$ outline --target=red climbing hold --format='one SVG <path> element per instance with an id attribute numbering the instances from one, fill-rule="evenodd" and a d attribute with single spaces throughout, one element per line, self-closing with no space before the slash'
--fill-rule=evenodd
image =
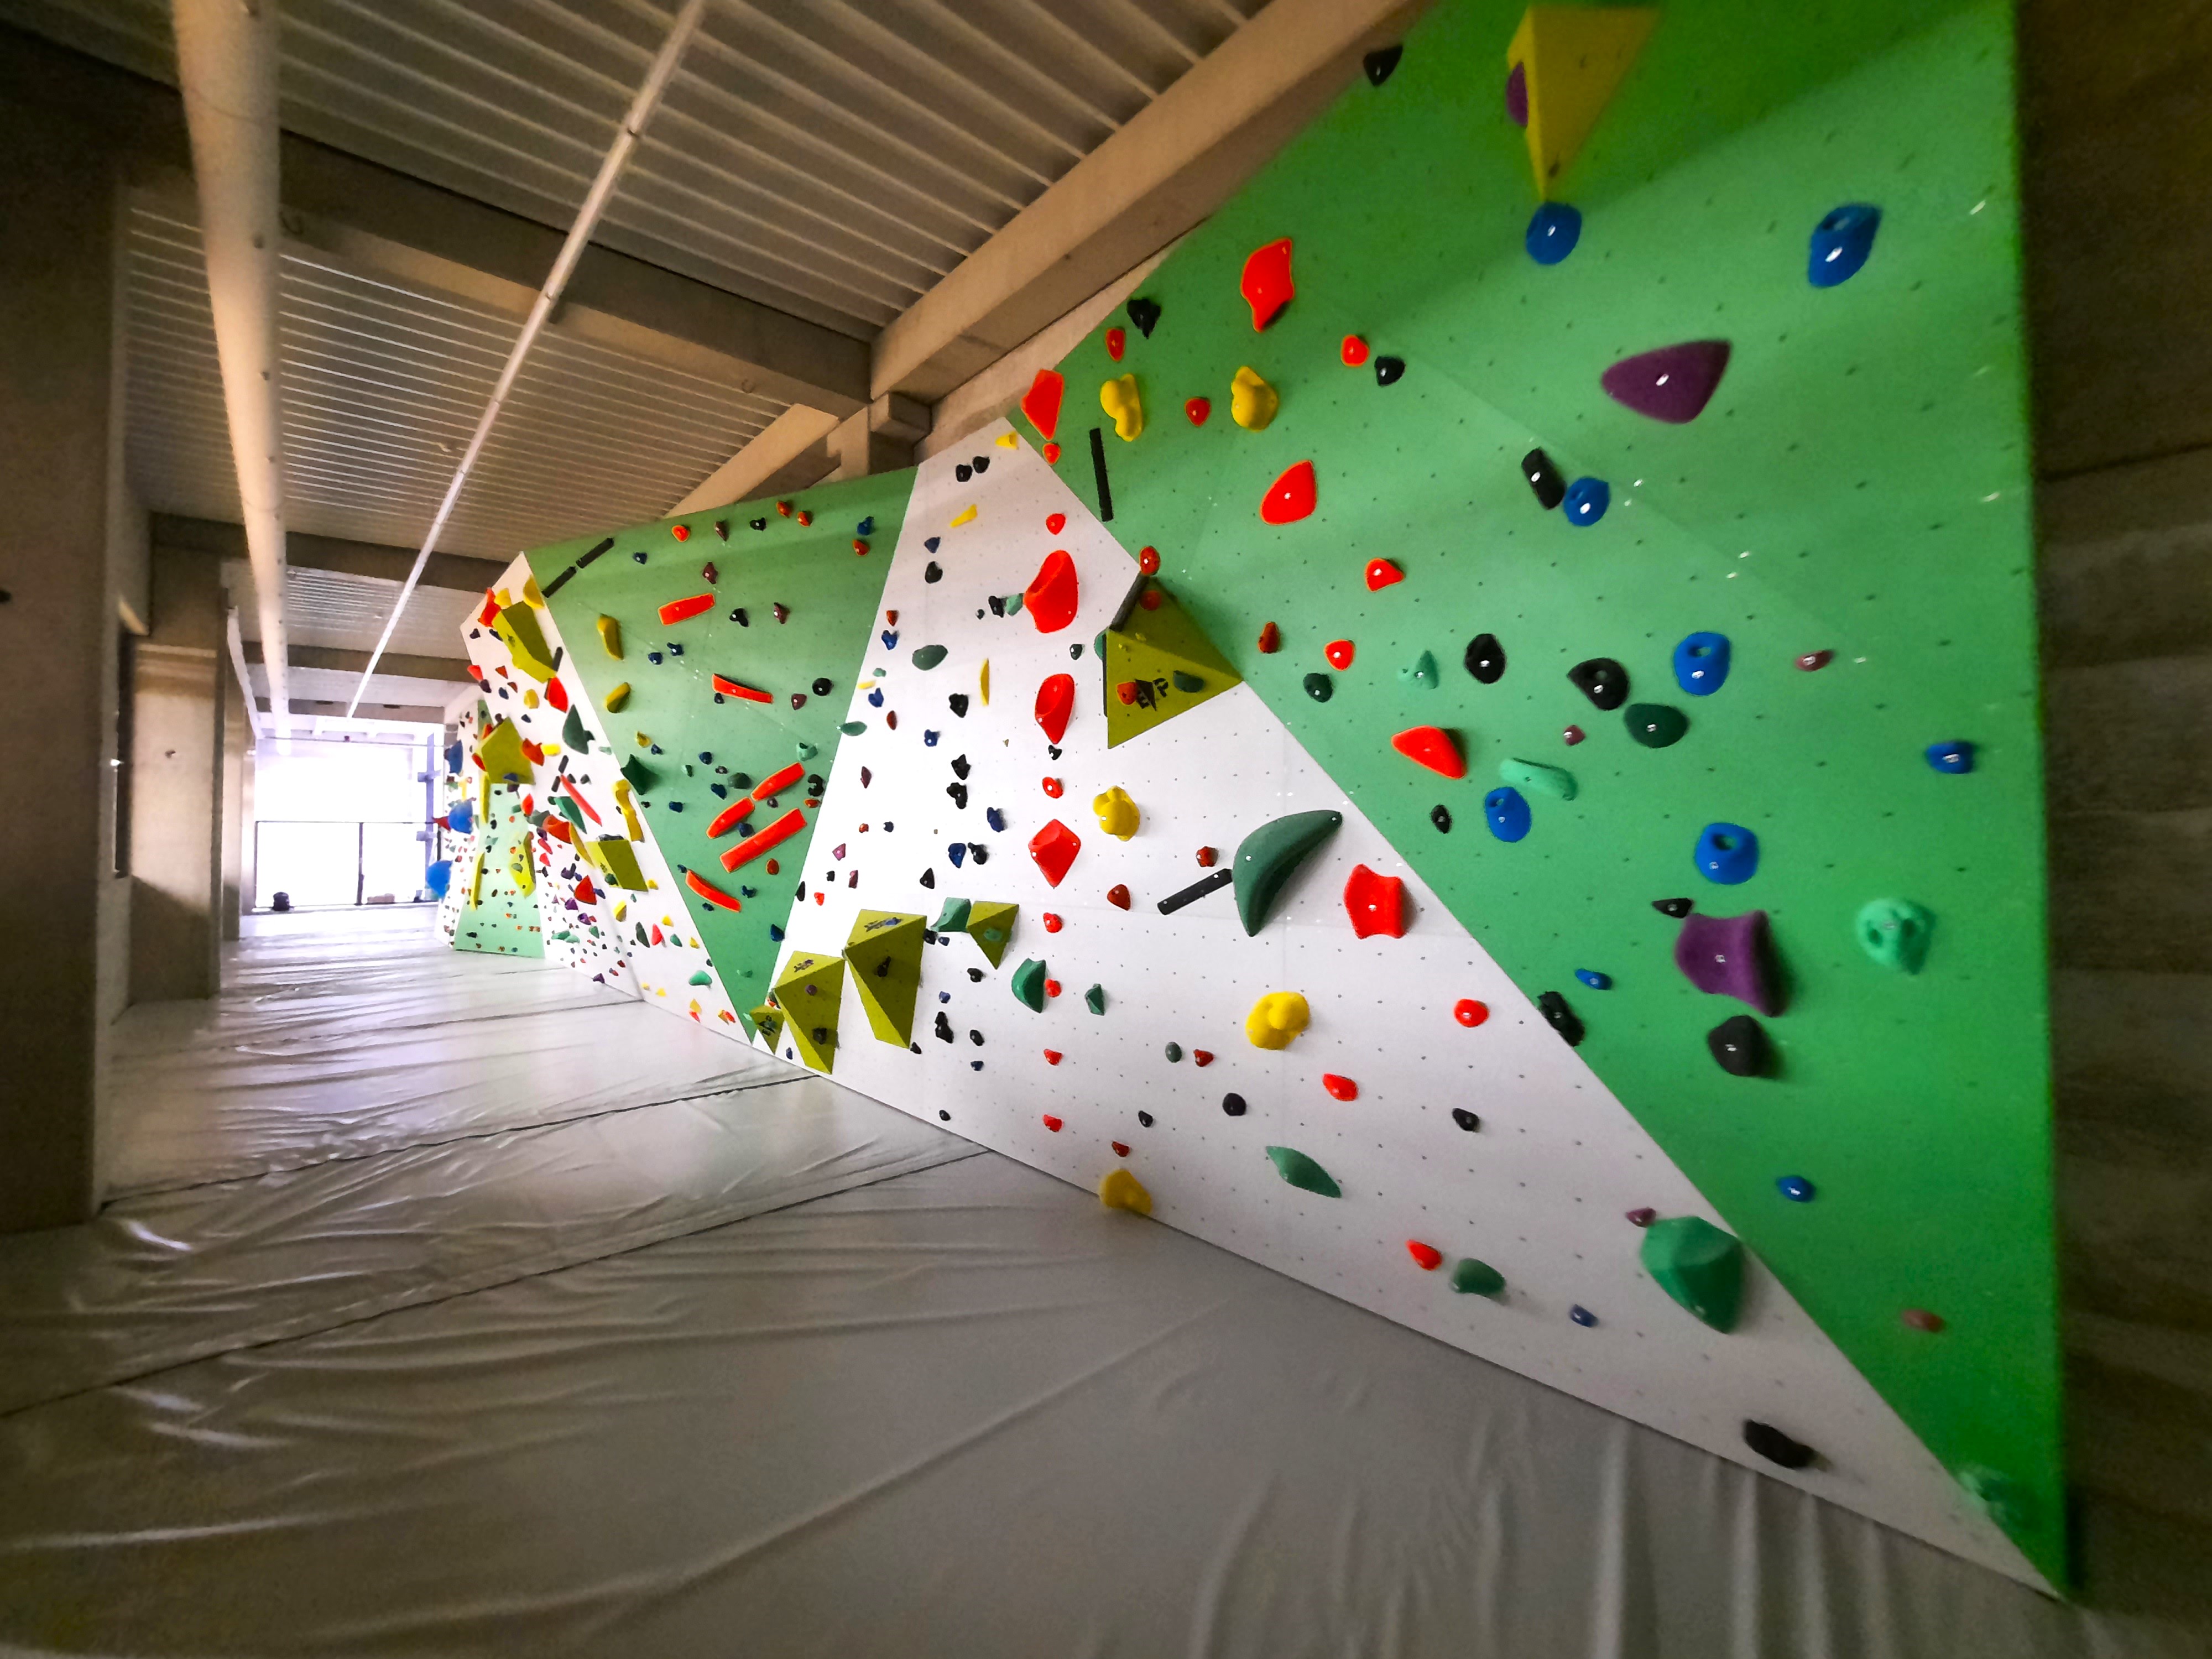
<path id="1" fill-rule="evenodd" d="M 1127 1144 L 1112 1140 L 1109 1144 L 1119 1157 L 1125 1158 L 1129 1157 L 1132 1148 Z"/>
<path id="2" fill-rule="evenodd" d="M 1075 688 L 1072 675 L 1060 673 L 1048 678 L 1040 686 L 1035 701 L 1034 717 L 1050 743 L 1056 745 L 1061 742 L 1073 707 Z"/>
<path id="3" fill-rule="evenodd" d="M 895 609 L 888 609 L 884 613 L 887 624 L 896 628 L 897 623 L 899 614 L 898 611 Z"/>
<path id="4" fill-rule="evenodd" d="M 1635 1226 L 1641 1228 L 1649 1227 L 1657 1218 L 1656 1210 L 1649 1206 L 1641 1206 L 1625 1212 L 1625 1218 Z"/>
<path id="5" fill-rule="evenodd" d="M 1363 939 L 1379 933 L 1396 938 L 1404 937 L 1407 925 L 1405 912 L 1404 883 L 1401 878 L 1382 875 L 1362 863 L 1354 866 L 1345 887 L 1343 899 L 1356 936 Z"/>
<path id="6" fill-rule="evenodd" d="M 1341 360 L 1348 367 L 1359 367 L 1366 362 L 1370 354 L 1368 343 L 1356 333 L 1345 336 L 1341 346 Z"/>
<path id="7" fill-rule="evenodd" d="M 1377 591 L 1404 580 L 1404 571 L 1392 561 L 1378 557 L 1370 561 L 1365 568 L 1365 581 L 1370 591 Z"/>
<path id="8" fill-rule="evenodd" d="M 563 683 L 557 677 L 546 683 L 544 695 L 545 702 L 557 711 L 566 712 L 569 707 L 569 697 Z"/>
<path id="9" fill-rule="evenodd" d="M 1057 536 L 1064 528 L 1066 522 L 1066 515 L 1062 513 L 1055 512 L 1048 515 L 1044 524 L 1048 534 Z"/>
<path id="10" fill-rule="evenodd" d="M 787 501 L 779 500 L 775 505 L 779 515 L 787 518 L 792 516 L 793 509 L 791 502 Z"/>
<path id="11" fill-rule="evenodd" d="M 587 877 L 580 879 L 574 890 L 579 903 L 593 904 L 598 902 L 598 892 Z M 549 824 L 553 821 L 549 819 Z"/>
<path id="12" fill-rule="evenodd" d="M 1491 1014 L 1486 1004 L 1475 999 L 1462 999 L 1455 1003 L 1453 1010 L 1455 1019 L 1463 1026 L 1472 1028 L 1485 1023 Z"/>
<path id="13" fill-rule="evenodd" d="M 773 703 L 773 696 L 769 692 L 736 682 L 719 674 L 712 676 L 713 690 L 719 693 L 762 703 Z"/>
<path id="14" fill-rule="evenodd" d="M 870 550 L 870 543 L 864 538 L 855 538 L 852 544 L 855 556 L 866 556 Z"/>
<path id="15" fill-rule="evenodd" d="M 1054 437 L 1066 386 L 1062 374 L 1051 368 L 1039 369 L 1030 387 L 1020 398 L 1020 408 L 1043 439 Z M 1048 454 L 1048 461 L 1057 458 Z"/>
<path id="16" fill-rule="evenodd" d="M 1060 1117 L 1049 1115 L 1042 1115 L 1042 1122 L 1048 1130 L 1055 1133 L 1060 1132 L 1063 1126 L 1063 1121 Z"/>
<path id="17" fill-rule="evenodd" d="M 1282 525 L 1301 520 L 1313 513 L 1316 503 L 1316 480 L 1311 461 L 1301 460 L 1285 471 L 1269 489 L 1260 507 L 1260 515 L 1267 524 Z"/>
<path id="18" fill-rule="evenodd" d="M 1796 667 L 1806 672 L 1814 672 L 1826 665 L 1833 659 L 1833 651 L 1823 649 L 1800 656 L 1796 660 Z"/>
<path id="19" fill-rule="evenodd" d="M 1467 765 L 1455 739 L 1447 732 L 1434 726 L 1425 726 L 1408 729 L 1392 737 L 1392 747 L 1417 763 L 1449 779 L 1465 778 Z"/>
<path id="20" fill-rule="evenodd" d="M 1202 1049 L 1193 1049 L 1190 1054 L 1195 1065 L 1200 1067 L 1209 1066 L 1216 1057 L 1212 1052 Z"/>
<path id="21" fill-rule="evenodd" d="M 1028 844 L 1030 854 L 1050 884 L 1056 887 L 1064 878 L 1082 846 L 1079 837 L 1061 822 L 1054 818 L 1036 835 Z"/>
<path id="22" fill-rule="evenodd" d="M 1064 1056 L 1061 1052 L 1047 1048 L 1042 1051 L 1043 1054 L 1048 1064 L 1055 1066 L 1060 1063 Z"/>
<path id="23" fill-rule="evenodd" d="M 689 526 L 679 523 L 672 526 L 672 536 L 679 542 L 688 540 L 690 533 Z"/>
<path id="24" fill-rule="evenodd" d="M 1218 856 L 1217 849 L 1210 846 L 1204 846 L 1196 850 L 1197 861 L 1202 868 L 1212 868 Z"/>
<path id="25" fill-rule="evenodd" d="M 1064 925 L 1064 920 L 1056 913 L 1044 913 L 1041 918 L 1047 933 L 1056 933 L 1060 931 Z"/>
<path id="26" fill-rule="evenodd" d="M 753 799 L 764 799 L 799 781 L 805 775 L 803 764 L 793 763 L 763 780 L 752 791 Z"/>
<path id="27" fill-rule="evenodd" d="M 1117 326 L 1109 329 L 1105 335 L 1105 344 L 1108 354 L 1114 362 L 1120 362 L 1123 358 L 1126 347 L 1126 335 L 1124 330 Z"/>
<path id="28" fill-rule="evenodd" d="M 725 870 L 733 872 L 752 858 L 769 849 L 805 828 L 804 814 L 800 809 L 793 808 L 764 829 L 733 846 L 721 854 Z M 769 874 L 776 873 L 778 865 L 772 860 L 768 866 Z"/>
<path id="29" fill-rule="evenodd" d="M 686 884 L 697 895 L 709 902 L 722 906 L 734 912 L 742 910 L 742 906 L 738 900 L 707 881 L 695 872 L 688 870 L 684 872 Z"/>
<path id="30" fill-rule="evenodd" d="M 1942 1316 L 1929 1310 L 1919 1309 L 1906 1309 L 1900 1315 L 1900 1322 L 1908 1328 L 1930 1334 L 1941 1333 L 1945 1328 L 1945 1322 Z"/>
<path id="31" fill-rule="evenodd" d="M 1322 1086 L 1331 1097 L 1340 1101 L 1350 1101 L 1358 1098 L 1358 1088 L 1355 1081 L 1341 1075 L 1326 1072 L 1322 1078 Z"/>
<path id="32" fill-rule="evenodd" d="M 1432 1246 L 1420 1241 L 1408 1240 L 1405 1245 L 1413 1260 L 1425 1271 L 1432 1271 L 1441 1265 L 1443 1259 L 1443 1254 Z"/>
<path id="33" fill-rule="evenodd" d="M 1063 988 L 1060 981 L 1048 977 L 1044 982 L 1044 989 L 1048 998 L 1057 998 L 1061 994 Z"/>
<path id="34" fill-rule="evenodd" d="M 1279 649 L 1281 641 L 1279 630 L 1276 623 L 1271 621 L 1264 625 L 1257 641 L 1257 648 L 1262 654 L 1273 654 Z"/>
<path id="35" fill-rule="evenodd" d="M 1126 911 L 1131 908 L 1131 896 L 1126 884 L 1117 884 L 1109 889 L 1106 896 L 1109 902 Z"/>
<path id="36" fill-rule="evenodd" d="M 1076 566 L 1066 550 L 1055 550 L 1048 555 L 1023 595 L 1024 607 L 1041 633 L 1054 633 L 1072 624 L 1078 611 L 1079 586 Z"/>
<path id="37" fill-rule="evenodd" d="M 1139 559 L 1140 571 L 1146 575 L 1157 574 L 1160 568 L 1160 560 L 1158 550 L 1154 547 L 1147 545 L 1139 551 Z"/>
<path id="38" fill-rule="evenodd" d="M 1240 283 L 1240 293 L 1251 307 L 1255 331 L 1266 329 L 1296 295 L 1291 270 L 1292 241 L 1287 237 L 1255 250 L 1246 259 Z"/>
<path id="39" fill-rule="evenodd" d="M 1147 586 L 1139 596 L 1139 605 L 1147 611 L 1158 610 L 1165 597 L 1157 587 Z"/>
<path id="40" fill-rule="evenodd" d="M 1048 776 L 1042 780 L 1042 791 L 1050 798 L 1058 799 L 1063 795 L 1063 786 L 1060 779 Z"/>
<path id="41" fill-rule="evenodd" d="M 795 513 L 796 522 L 802 526 L 811 526 L 813 518 L 811 510 L 801 508 Z"/>
<path id="42" fill-rule="evenodd" d="M 1562 734 L 1564 742 L 1570 746 L 1577 745 L 1585 740 L 1586 733 L 1578 726 L 1570 725 L 1564 728 Z"/>
<path id="43" fill-rule="evenodd" d="M 709 592 L 664 604 L 659 610 L 659 620 L 664 626 L 672 625 L 700 614 L 714 605 L 715 595 Z"/>
<path id="44" fill-rule="evenodd" d="M 1186 401 L 1184 411 L 1188 421 L 1194 426 L 1203 426 L 1209 417 L 1211 411 L 1211 400 L 1204 397 L 1194 397 Z"/>
<path id="45" fill-rule="evenodd" d="M 1354 659 L 1356 648 L 1352 641 L 1347 639 L 1340 639 L 1329 642 L 1325 647 L 1325 656 L 1332 666 L 1340 671 L 1348 669 Z"/>
<path id="46" fill-rule="evenodd" d="M 1060 447 L 1056 442 L 1048 441 L 1042 447 L 1042 456 L 1048 465 L 1056 464 L 1060 455 Z"/>

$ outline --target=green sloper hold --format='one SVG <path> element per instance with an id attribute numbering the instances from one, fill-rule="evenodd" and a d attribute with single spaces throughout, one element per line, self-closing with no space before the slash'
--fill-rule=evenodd
<path id="1" fill-rule="evenodd" d="M 948 654 L 948 648 L 939 644 L 928 644 L 915 647 L 911 655 L 912 665 L 918 670 L 927 672 L 940 665 Z"/>
<path id="2" fill-rule="evenodd" d="M 970 914 L 970 902 L 968 899 L 947 896 L 943 902 L 943 907 L 932 928 L 937 933 L 948 933 L 964 932 L 968 927 Z"/>
<path id="3" fill-rule="evenodd" d="M 986 901 L 972 903 L 965 928 L 994 967 L 1000 965 L 1012 932 L 1018 908 L 1016 904 Z"/>
<path id="4" fill-rule="evenodd" d="M 620 769 L 623 776 L 640 794 L 651 793 L 657 781 L 657 773 L 638 756 L 633 755 L 623 761 Z"/>
<path id="5" fill-rule="evenodd" d="M 1342 825 L 1342 813 L 1323 810 L 1289 815 L 1272 821 L 1243 838 L 1233 860 L 1235 891 L 1240 918 L 1249 936 L 1256 934 L 1263 926 L 1282 885 L 1302 863 Z"/>
<path id="6" fill-rule="evenodd" d="M 1494 1297 L 1504 1289 L 1505 1281 L 1502 1274 L 1486 1263 L 1473 1258 L 1462 1258 L 1455 1264 L 1450 1279 L 1451 1288 L 1456 1292 Z"/>
<path id="7" fill-rule="evenodd" d="M 1105 995 L 1102 985 L 1094 983 L 1085 993 L 1085 1000 L 1089 1011 L 1097 1015 L 1103 1015 L 1105 1011 Z"/>
<path id="8" fill-rule="evenodd" d="M 561 740 L 565 748 L 580 755 L 589 753 L 591 741 L 579 708 L 572 705 L 562 725 Z"/>
<path id="9" fill-rule="evenodd" d="M 1012 975 L 1012 988 L 1016 999 L 1034 1012 L 1042 1012 L 1046 1000 L 1047 965 L 1042 959 L 1030 958 L 1021 963 Z"/>
<path id="10" fill-rule="evenodd" d="M 1630 736 L 1638 744 L 1648 748 L 1659 749 L 1670 746 L 1686 735 L 1689 722 L 1682 712 L 1668 705 L 1634 703 L 1624 710 L 1624 720 Z"/>
<path id="11" fill-rule="evenodd" d="M 772 987 L 774 994 L 789 1019 L 788 1034 L 804 1064 L 825 1074 L 832 1070 L 837 1036 L 837 1023 L 846 967 L 844 957 L 793 954 Z"/>
<path id="12" fill-rule="evenodd" d="M 911 1044 L 915 1007 L 918 999 L 926 923 L 921 915 L 863 910 L 859 913 L 843 954 L 874 1035 L 881 1041 L 903 1048 Z"/>
<path id="13" fill-rule="evenodd" d="M 1572 801 L 1577 795 L 1577 784 L 1572 775 L 1559 768 L 1516 759 L 1501 760 L 1498 772 L 1502 781 L 1522 791 L 1546 793 L 1564 800 Z"/>
<path id="14" fill-rule="evenodd" d="M 1743 1273 L 1743 1250 L 1737 1239 L 1698 1217 L 1678 1217 L 1653 1221 L 1646 1230 L 1640 1253 L 1644 1267 L 1670 1297 L 1707 1325 L 1724 1334 L 1733 1329 L 1740 1311 Z"/>
<path id="15" fill-rule="evenodd" d="M 859 735 L 866 730 L 866 721 L 859 720 L 854 720 L 842 723 L 838 728 L 842 734 L 850 736 Z"/>
<path id="16" fill-rule="evenodd" d="M 1341 1196 L 1341 1190 L 1330 1175 L 1317 1163 L 1306 1154 L 1288 1147 L 1271 1146 L 1265 1148 L 1267 1155 L 1272 1159 L 1283 1180 L 1291 1185 L 1322 1196 L 1335 1198 Z"/>

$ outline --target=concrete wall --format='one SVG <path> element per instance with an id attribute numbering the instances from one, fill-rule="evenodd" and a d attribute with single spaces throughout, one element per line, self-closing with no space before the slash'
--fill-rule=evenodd
<path id="1" fill-rule="evenodd" d="M 222 872 L 223 696 L 228 668 L 224 597 L 218 562 L 201 555 L 155 549 L 153 565 L 151 630 L 137 648 L 129 999 L 134 1003 L 211 996 L 219 986 Z"/>

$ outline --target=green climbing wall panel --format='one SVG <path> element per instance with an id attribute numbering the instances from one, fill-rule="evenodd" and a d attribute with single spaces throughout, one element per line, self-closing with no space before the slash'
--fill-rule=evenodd
<path id="1" fill-rule="evenodd" d="M 487 793 L 483 789 L 482 773 L 471 770 L 470 799 L 484 803 L 474 845 L 483 853 L 481 884 L 473 889 L 477 902 L 467 902 L 477 861 L 476 851 L 455 863 L 452 881 L 465 895 L 457 919 L 453 941 L 456 950 L 537 958 L 544 956 L 537 870 L 532 868 L 527 887 L 515 878 L 516 860 L 534 859 L 535 839 L 530 820 L 521 811 L 526 786 L 495 782 Z"/>
<path id="2" fill-rule="evenodd" d="M 1252 685 L 1528 992 L 1562 991 L 1589 1028 L 1582 1054 L 1964 1485 L 2008 1494 L 1992 1510 L 2054 1583 L 2064 1577 L 2059 1379 L 2051 1231 L 2040 790 L 2008 12 L 1999 4 L 1894 1 L 1781 10 L 1743 0 L 1673 4 L 1553 195 L 1586 216 L 1579 246 L 1552 268 L 1522 251 L 1534 198 L 1526 145 L 1500 97 L 1518 0 L 1459 0 L 1417 27 L 1389 80 L 1353 88 L 1144 284 L 1163 319 L 1111 364 L 1100 330 L 1066 358 L 1060 477 L 1095 505 L 1088 428 L 1104 425 L 1116 535 L 1160 550 L 1163 580 Z M 1741 1005 L 1694 990 L 1672 964 L 1675 927 L 1650 902 L 1682 895 L 1711 915 L 1767 910 L 1788 983 L 1773 1077 L 1733 1079 L 1708 1056 L 1704 1033 Z M 1605 397 L 1600 373 L 1628 355 L 1700 337 L 1729 339 L 1735 355 L 1713 402 L 1691 425 L 1662 426 Z M 1571 665 L 1604 655 L 1627 665 L 1632 696 L 1685 712 L 1689 732 L 1670 749 L 1644 749 L 1566 681 Z M 1935 948 L 1917 977 L 1876 967 L 1851 933 L 1861 904 L 1897 896 L 1936 913 Z M 1808 283 L 1807 240 L 1823 214 L 1853 201 L 1883 210 L 1872 259 L 1839 288 Z M 1486 833 L 1481 799 L 1513 757 L 1566 768 L 1577 799 L 1532 795 L 1533 832 L 1510 846 Z M 1531 447 L 1611 486 L 1611 512 L 1589 528 L 1540 509 L 1516 464 Z M 1291 236 L 1297 297 L 1264 333 L 1237 293 L 1246 253 Z M 1762 848 L 1755 878 L 1723 889 L 1692 867 L 1698 831 L 1713 820 L 1753 827 Z M 1734 668 L 1717 696 L 1685 696 L 1668 667 L 1674 642 L 1696 629 L 1729 635 Z M 1392 752 L 1391 733 L 1419 724 L 1455 731 L 1470 772 L 1449 782 Z M 1318 510 L 1281 527 L 1257 516 L 1269 483 L 1303 459 L 1318 472 Z M 1257 434 L 1227 419 L 1231 376 L 1245 363 L 1278 387 L 1281 413 Z M 1135 374 L 1149 410 L 1144 436 L 1124 444 L 1097 411 L 1100 383 Z M 1499 638 L 1508 671 L 1486 686 L 1458 665 L 1472 635 Z M 1339 358 L 1346 334 L 1408 366 L 1394 386 Z M 1960 738 L 1978 745 L 1971 775 L 1933 771 L 1923 749 Z M 1440 690 L 1406 684 L 1397 672 L 1428 649 L 1444 667 Z M 1377 556 L 1398 561 L 1407 580 L 1370 593 L 1362 571 Z M 1341 636 L 1358 646 L 1351 668 L 1332 671 L 1322 647 Z M 1908 1308 L 1942 1314 L 1940 1335 L 1901 1322 Z M 1813 1202 L 1783 1198 L 1784 1176 L 1814 1182 Z M 1312 672 L 1333 675 L 1327 704 L 1301 689 Z M 1179 412 L 1193 395 L 1213 400 L 1203 427 Z M 1267 621 L 1281 628 L 1279 653 L 1255 649 Z"/>

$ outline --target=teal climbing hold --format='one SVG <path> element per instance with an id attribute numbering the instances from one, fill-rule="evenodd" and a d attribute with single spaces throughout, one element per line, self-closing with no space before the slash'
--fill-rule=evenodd
<path id="1" fill-rule="evenodd" d="M 800 739 L 795 745 L 795 750 L 798 759 L 803 762 L 814 758 L 818 752 L 817 746 Z"/>
<path id="2" fill-rule="evenodd" d="M 1403 683 L 1420 689 L 1434 690 L 1441 684 L 1437 662 L 1431 652 L 1424 649 L 1413 661 L 1399 670 L 1399 678 Z"/>
<path id="3" fill-rule="evenodd" d="M 1046 1000 L 1047 964 L 1042 959 L 1031 958 L 1022 963 L 1012 974 L 1011 983 L 1016 999 L 1034 1012 L 1042 1012 Z"/>
<path id="4" fill-rule="evenodd" d="M 1232 864 L 1238 913 L 1248 935 L 1255 935 L 1265 923 L 1276 898 L 1288 878 L 1343 823 L 1343 814 L 1334 811 L 1321 810 L 1288 815 L 1271 821 L 1243 839 Z"/>
<path id="5" fill-rule="evenodd" d="M 631 756 L 624 760 L 620 769 L 622 775 L 634 790 L 641 794 L 650 793 L 657 780 L 657 774 L 640 757 Z"/>
<path id="6" fill-rule="evenodd" d="M 1863 949 L 1872 960 L 1887 968 L 1911 975 L 1917 974 L 1925 962 L 1935 919 L 1931 912 L 1910 900 L 1891 898 L 1873 900 L 1861 908 L 1855 921 L 1856 932 Z"/>
<path id="7" fill-rule="evenodd" d="M 916 669 L 926 672 L 933 669 L 943 662 L 948 654 L 948 648 L 939 644 L 929 644 L 916 647 L 912 653 L 910 659 Z"/>
<path id="8" fill-rule="evenodd" d="M 1085 1000 L 1089 1010 L 1095 1014 L 1103 1015 L 1105 1011 L 1105 995 L 1102 985 L 1094 983 L 1085 993 Z"/>
<path id="9" fill-rule="evenodd" d="M 1542 793 L 1563 800 L 1575 800 L 1578 787 L 1572 775 L 1559 768 L 1516 759 L 1501 760 L 1498 773 L 1503 783 L 1529 793 Z"/>
<path id="10" fill-rule="evenodd" d="M 1457 1293 L 1496 1296 L 1504 1291 L 1506 1283 L 1502 1274 L 1486 1263 L 1473 1258 L 1462 1258 L 1455 1264 L 1449 1281 L 1454 1291 Z"/>
<path id="11" fill-rule="evenodd" d="M 687 982 L 693 986 L 706 986 L 713 984 L 712 975 L 703 969 L 696 971 L 690 975 Z"/>
<path id="12" fill-rule="evenodd" d="M 1269 1146 L 1265 1150 L 1283 1180 L 1291 1185 L 1322 1196 L 1335 1198 L 1341 1196 L 1341 1189 L 1325 1169 L 1306 1154 L 1289 1147 Z"/>
<path id="13" fill-rule="evenodd" d="M 1737 1239 L 1698 1217 L 1677 1217 L 1654 1221 L 1645 1229 L 1640 1251 L 1643 1267 L 1671 1297 L 1705 1323 L 1724 1334 L 1733 1329 L 1740 1312 L 1743 1277 L 1743 1250 Z"/>
<path id="14" fill-rule="evenodd" d="M 858 735 L 866 731 L 866 721 L 859 720 L 854 720 L 842 723 L 839 729 L 842 733 L 848 736 Z"/>
<path id="15" fill-rule="evenodd" d="M 967 930 L 970 917 L 971 902 L 966 898 L 947 897 L 944 902 L 939 915 L 933 925 L 932 931 L 943 934 L 962 933 Z"/>

